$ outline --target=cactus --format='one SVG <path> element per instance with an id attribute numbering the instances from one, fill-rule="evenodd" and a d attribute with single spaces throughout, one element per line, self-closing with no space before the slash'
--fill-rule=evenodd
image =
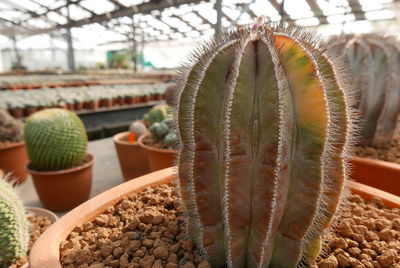
<path id="1" fill-rule="evenodd" d="M 172 109 L 170 106 L 166 105 L 156 105 L 146 114 L 145 114 L 143 118 L 147 125 L 150 126 L 154 123 L 156 122 L 160 122 L 162 121 L 172 114 Z"/>
<path id="2" fill-rule="evenodd" d="M 133 133 L 135 134 L 135 138 L 137 139 L 141 136 L 147 133 L 147 129 L 145 124 L 140 120 L 135 120 L 129 127 L 129 132 Z"/>
<path id="3" fill-rule="evenodd" d="M 23 140 L 23 123 L 20 121 L 12 117 L 6 110 L 2 109 L 0 109 L 0 143 L 11 142 L 18 142 Z"/>
<path id="4" fill-rule="evenodd" d="M 38 112 L 30 116 L 27 120 L 25 126 L 25 138 L 28 155 L 31 161 L 31 167 L 42 170 L 59 170 L 69 168 L 80 164 L 86 159 L 87 137 L 83 124 L 77 115 L 64 109 L 47 109 Z"/>
<path id="5" fill-rule="evenodd" d="M 361 130 L 361 143 L 365 145 L 373 145 L 379 147 L 386 145 L 393 139 L 400 110 L 400 78 L 398 74 L 400 71 L 400 55 L 399 46 L 394 38 L 381 36 L 376 34 L 367 34 L 365 35 L 347 35 L 333 38 L 328 43 L 331 49 L 335 49 L 343 52 L 344 57 L 350 67 L 352 75 L 352 83 L 360 102 L 357 107 L 363 118 L 363 122 Z"/>
<path id="6" fill-rule="evenodd" d="M 187 231 L 189 238 L 194 240 L 211 264 L 218 267 L 248 267 L 291 268 L 301 266 L 307 258 L 318 257 L 323 241 L 323 234 L 329 230 L 343 202 L 344 185 L 347 175 L 346 162 L 349 156 L 348 149 L 352 140 L 349 131 L 353 126 L 348 97 L 343 87 L 343 80 L 340 69 L 333 62 L 336 56 L 322 48 L 320 42 L 310 34 L 295 28 L 257 24 L 250 28 L 241 28 L 212 41 L 192 54 L 194 60 L 184 66 L 175 93 L 176 122 L 182 147 L 179 154 L 178 171 L 182 199 L 187 212 Z"/>
<path id="7" fill-rule="evenodd" d="M 0 253 L 0 267 L 6 266 L 20 258 L 26 256 L 29 240 L 29 227 L 27 217 L 22 202 L 21 202 L 11 184 L 7 182 L 9 179 L 7 175 L 0 178 Z"/>
<path id="8" fill-rule="evenodd" d="M 163 148 L 170 148 L 177 149 L 179 142 L 178 135 L 177 137 L 175 126 L 174 128 L 174 123 L 172 118 L 168 117 L 168 118 L 160 122 L 156 122 L 152 124 L 149 128 L 153 141 L 157 142 L 161 142 L 163 144 Z"/>

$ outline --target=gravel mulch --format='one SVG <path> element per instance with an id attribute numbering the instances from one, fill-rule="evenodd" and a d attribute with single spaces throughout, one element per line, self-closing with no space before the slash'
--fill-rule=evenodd
<path id="1" fill-rule="evenodd" d="M 381 160 L 400 164 L 400 140 L 393 140 L 386 146 L 381 148 L 377 148 L 372 146 L 357 146 L 355 149 L 355 155 L 362 157 Z"/>
<path id="2" fill-rule="evenodd" d="M 49 228 L 52 223 L 50 219 L 47 217 L 37 217 L 31 214 L 30 216 L 28 213 L 28 219 L 30 223 L 30 240 L 28 246 L 28 250 L 27 255 L 29 255 L 29 253 L 32 247 L 35 242 L 44 231 L 48 228 Z M 26 263 L 28 262 L 28 257 L 25 257 L 20 259 L 13 264 L 8 267 L 11 268 L 18 268 L 22 266 Z"/>
<path id="3" fill-rule="evenodd" d="M 172 184 L 147 188 L 139 194 L 133 194 L 125 198 L 115 206 L 109 207 L 107 211 L 97 217 L 94 221 L 75 228 L 66 241 L 61 244 L 61 260 L 64 268 L 118 268 L 191 268 L 195 267 L 210 268 L 210 264 L 202 258 L 191 240 L 184 240 L 185 236 L 183 209 L 179 199 L 179 195 Z M 310 263 L 309 268 L 400 268 L 400 209 L 385 208 L 381 200 L 377 198 L 367 202 L 357 195 L 351 195 L 349 199 L 349 205 L 342 215 L 337 231 L 329 236 L 328 250 L 325 257 L 319 257 L 316 262 Z"/>
<path id="4" fill-rule="evenodd" d="M 345 268 L 349 267 L 354 268 L 400 268 L 400 209 L 396 208 L 386 208 L 379 198 L 374 198 L 369 201 L 365 201 L 358 195 L 351 195 L 349 199 L 349 205 L 341 217 L 337 230 L 329 239 L 329 245 L 328 257 L 320 258 L 317 266 L 310 267 L 329 268 Z"/>

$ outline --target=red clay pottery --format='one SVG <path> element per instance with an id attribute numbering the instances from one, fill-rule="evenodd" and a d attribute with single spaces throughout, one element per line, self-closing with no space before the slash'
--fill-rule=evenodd
<path id="1" fill-rule="evenodd" d="M 129 132 L 123 132 L 115 135 L 113 137 L 114 144 L 116 149 L 120 165 L 123 175 L 125 181 L 144 175 L 150 172 L 150 169 L 146 150 L 139 146 L 138 142 L 132 143 L 129 142 L 128 139 Z"/>
<path id="2" fill-rule="evenodd" d="M 177 150 L 161 149 L 155 148 L 146 144 L 145 141 L 146 137 L 149 137 L 146 135 L 144 135 L 139 138 L 138 142 L 140 146 L 146 150 L 149 163 L 151 172 L 152 171 L 154 171 L 174 166 L 175 158 L 176 160 Z"/>
<path id="3" fill-rule="evenodd" d="M 32 249 L 29 256 L 30 268 L 62 268 L 59 258 L 60 256 L 60 243 L 67 238 L 70 233 L 76 226 L 93 220 L 110 206 L 112 206 L 121 200 L 121 198 L 132 193 L 139 192 L 148 186 L 153 186 L 171 182 L 174 178 L 174 172 L 172 167 L 148 174 L 139 178 L 126 182 L 102 193 L 69 212 L 54 224 L 37 240 Z M 350 189 L 355 193 L 360 195 L 367 200 L 374 196 L 381 198 L 386 205 L 392 207 L 400 207 L 400 197 L 391 194 L 356 182 L 349 182 Z"/>
<path id="4" fill-rule="evenodd" d="M 45 207 L 53 211 L 59 211 L 70 210 L 88 199 L 90 194 L 92 181 L 92 170 L 94 159 L 93 155 L 89 154 L 90 160 L 84 164 L 80 166 L 58 171 L 38 171 L 31 168 L 29 164 L 27 166 L 27 170 L 32 176 L 33 181 L 40 200 Z"/>
<path id="5" fill-rule="evenodd" d="M 29 161 L 25 146 L 25 141 L 20 141 L 20 142 L 0 144 L 0 168 L 6 173 L 12 173 L 12 176 L 17 179 L 16 183 L 19 184 L 26 180 L 28 173 L 26 172 L 25 167 Z"/>
<path id="6" fill-rule="evenodd" d="M 351 162 L 352 166 L 351 171 L 352 171 L 351 178 L 358 182 L 365 184 L 396 195 L 400 197 L 400 165 L 398 164 L 385 161 L 371 159 L 358 157 L 352 157 Z"/>

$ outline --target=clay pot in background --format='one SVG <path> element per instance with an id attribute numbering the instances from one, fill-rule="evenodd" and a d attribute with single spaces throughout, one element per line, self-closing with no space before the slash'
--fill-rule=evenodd
<path id="1" fill-rule="evenodd" d="M 12 173 L 12 176 L 17 179 L 16 183 L 19 184 L 26 180 L 28 174 L 25 169 L 25 167 L 29 161 L 25 146 L 25 141 L 20 141 L 20 142 L 0 144 L 0 168 L 6 173 Z"/>
<path id="2" fill-rule="evenodd" d="M 81 102 L 75 102 L 74 105 L 74 110 L 77 111 L 84 109 L 83 108 L 83 103 Z"/>
<path id="3" fill-rule="evenodd" d="M 26 107 L 24 110 L 24 116 L 27 117 L 36 112 L 37 112 L 38 108 L 37 110 L 37 107 Z"/>
<path id="4" fill-rule="evenodd" d="M 146 150 L 149 163 L 151 172 L 166 168 L 174 166 L 174 162 L 176 158 L 178 151 L 176 150 L 161 149 L 155 148 L 145 144 L 145 140 L 148 135 L 144 135 L 139 138 L 138 142 L 141 147 Z"/>
<path id="5" fill-rule="evenodd" d="M 351 160 L 352 167 L 351 170 L 352 172 L 350 176 L 356 181 L 381 190 L 391 193 L 395 195 L 400 196 L 400 165 L 395 163 L 388 162 L 380 160 L 371 159 L 358 157 L 352 157 Z"/>
<path id="6" fill-rule="evenodd" d="M 129 105 L 134 104 L 134 98 L 131 96 L 126 96 L 125 99 L 125 103 Z"/>
<path id="7" fill-rule="evenodd" d="M 117 104 L 120 105 L 125 105 L 125 98 L 123 97 L 118 97 L 117 100 Z"/>
<path id="8" fill-rule="evenodd" d="M 150 169 L 146 150 L 139 146 L 138 142 L 132 143 L 128 143 L 128 138 L 129 132 L 123 132 L 115 135 L 113 137 L 114 144 L 116 149 L 120 165 L 123 175 L 125 181 L 144 175 L 150 172 Z"/>
<path id="9" fill-rule="evenodd" d="M 12 116 L 17 119 L 25 117 L 24 116 L 24 110 L 21 108 L 10 108 L 12 109 L 8 109 L 8 111 L 10 114 Z"/>
<path id="10" fill-rule="evenodd" d="M 33 181 L 40 200 L 45 207 L 53 211 L 59 211 L 70 210 L 88 199 L 90 194 L 92 181 L 92 170 L 94 159 L 93 155 L 89 154 L 90 160 L 84 164 L 80 166 L 58 171 L 38 171 L 31 168 L 29 164 L 27 166 L 27 170 L 32 176 Z"/>
<path id="11" fill-rule="evenodd" d="M 99 102 L 99 107 L 111 107 L 112 105 L 112 100 L 110 99 L 101 99 Z"/>

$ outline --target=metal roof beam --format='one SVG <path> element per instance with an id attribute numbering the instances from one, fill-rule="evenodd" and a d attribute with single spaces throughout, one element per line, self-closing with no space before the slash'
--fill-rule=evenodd
<path id="1" fill-rule="evenodd" d="M 326 24 L 328 23 L 327 18 L 323 13 L 322 9 L 319 6 L 316 0 L 306 0 L 312 11 L 314 15 L 314 16 L 318 18 L 320 24 Z"/>

